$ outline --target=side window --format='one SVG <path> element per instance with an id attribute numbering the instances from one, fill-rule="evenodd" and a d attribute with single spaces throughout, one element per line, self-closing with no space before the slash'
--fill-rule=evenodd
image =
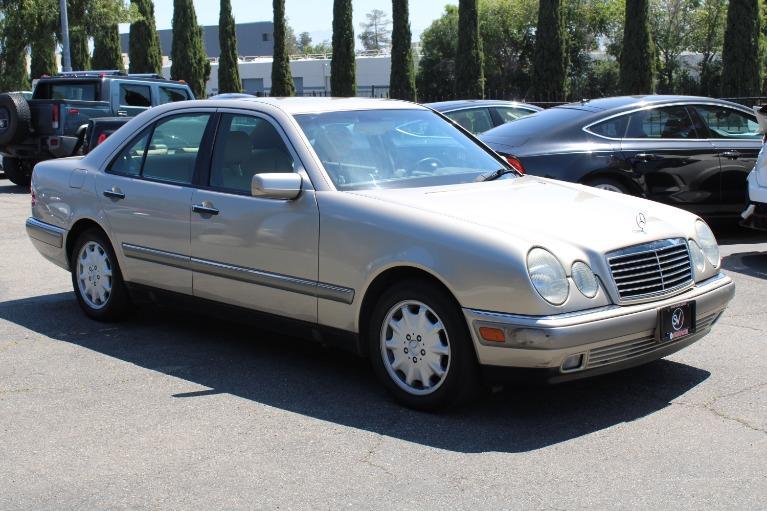
<path id="1" fill-rule="evenodd" d="M 623 116 L 615 117 L 590 126 L 587 130 L 595 134 L 610 138 L 619 139 L 624 137 L 629 117 L 630 116 L 624 115 Z"/>
<path id="2" fill-rule="evenodd" d="M 128 144 L 112 162 L 109 168 L 110 173 L 119 174 L 129 176 L 137 176 L 140 174 L 143 161 L 149 136 L 150 130 L 148 129 Z"/>
<path id="3" fill-rule="evenodd" d="M 733 139 L 751 139 L 758 140 L 764 136 L 758 133 L 758 124 L 754 116 L 733 109 L 711 105 L 698 105 L 694 107 L 707 126 L 711 134 L 712 138 Z"/>
<path id="4" fill-rule="evenodd" d="M 455 112 L 447 113 L 445 115 L 455 121 L 473 134 L 478 134 L 488 130 L 494 127 L 489 111 L 485 108 L 476 108 L 478 109 L 460 110 Z"/>
<path id="5" fill-rule="evenodd" d="M 684 106 L 670 106 L 637 111 L 628 115 L 628 123 L 625 138 L 682 139 L 694 139 L 700 137 L 688 112 Z"/>
<path id="6" fill-rule="evenodd" d="M 271 123 L 262 118 L 251 116 L 231 114 L 222 115 L 215 143 L 209 186 L 250 194 L 252 177 L 259 173 L 294 172 L 293 159 L 285 144 L 277 131 Z"/>
<path id="7" fill-rule="evenodd" d="M 151 95 L 150 86 L 126 84 L 120 84 L 120 106 L 143 107 L 151 107 Z"/>
<path id="8" fill-rule="evenodd" d="M 167 87 L 161 86 L 159 89 L 159 100 L 160 104 L 164 104 L 168 103 L 188 100 L 189 98 L 186 91 L 183 89 L 171 87 Z"/>
<path id="9" fill-rule="evenodd" d="M 495 107 L 496 112 L 499 114 L 503 123 L 511 122 L 520 118 L 521 117 L 533 114 L 536 112 L 526 109 L 522 108 L 510 107 Z"/>
<path id="10" fill-rule="evenodd" d="M 175 116 L 159 122 L 153 131 L 144 162 L 142 176 L 149 178 L 185 184 L 191 184 L 194 172 L 197 156 L 210 116 L 206 113 L 195 113 Z"/>

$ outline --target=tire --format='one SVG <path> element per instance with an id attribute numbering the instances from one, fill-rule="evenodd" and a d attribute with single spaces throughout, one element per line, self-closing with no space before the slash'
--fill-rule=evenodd
<path id="1" fill-rule="evenodd" d="M 587 181 L 583 184 L 597 188 L 612 191 L 617 193 L 626 194 L 630 194 L 629 190 L 624 184 L 617 180 L 609 178 L 605 178 L 599 177 Z"/>
<path id="2" fill-rule="evenodd" d="M 114 251 L 107 237 L 99 229 L 89 229 L 79 235 L 74 244 L 70 257 L 70 265 L 73 287 L 78 303 L 88 317 L 99 321 L 110 322 L 122 319 L 129 311 L 131 307 L 130 301 Z"/>
<path id="3" fill-rule="evenodd" d="M 15 158 L 10 158 L 6 157 L 3 161 L 3 169 L 7 178 L 13 183 L 19 186 L 24 186 L 28 187 L 30 185 L 32 172 L 31 171 L 32 165 Z"/>
<path id="4" fill-rule="evenodd" d="M 31 122 L 31 113 L 28 102 L 21 94 L 15 93 L 5 93 L 0 95 L 0 145 L 8 145 L 22 140 L 28 136 L 30 132 Z"/>
<path id="5" fill-rule="evenodd" d="M 459 306 L 446 292 L 428 281 L 412 281 L 394 285 L 383 293 L 373 310 L 367 333 L 371 361 L 374 371 L 383 384 L 398 402 L 408 407 L 421 410 L 432 411 L 453 407 L 465 403 L 479 391 L 479 371 L 472 340 Z M 395 332 L 391 325 L 404 322 L 403 331 Z"/>

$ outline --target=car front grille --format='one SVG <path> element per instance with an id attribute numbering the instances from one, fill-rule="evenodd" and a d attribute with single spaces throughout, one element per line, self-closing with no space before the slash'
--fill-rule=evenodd
<path id="1" fill-rule="evenodd" d="M 650 297 L 659 297 L 671 294 L 692 284 L 692 267 L 688 247 L 685 239 L 667 239 L 630 247 L 609 253 L 607 258 L 612 276 L 622 302 L 628 302 Z"/>

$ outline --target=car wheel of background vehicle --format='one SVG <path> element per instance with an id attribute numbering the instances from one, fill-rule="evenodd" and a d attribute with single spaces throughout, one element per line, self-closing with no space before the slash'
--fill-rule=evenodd
<path id="1" fill-rule="evenodd" d="M 85 313 L 93 319 L 101 321 L 114 321 L 122 318 L 128 311 L 130 307 L 130 301 L 113 248 L 102 232 L 96 229 L 90 229 L 80 234 L 75 243 L 70 258 L 70 262 L 73 286 L 78 302 Z"/>
<path id="2" fill-rule="evenodd" d="M 616 180 L 608 178 L 596 178 L 583 183 L 596 188 L 610 191 L 623 194 L 629 194 L 629 190 L 623 184 Z"/>
<path id="3" fill-rule="evenodd" d="M 427 281 L 414 281 L 393 286 L 382 295 L 373 311 L 367 334 L 372 365 L 378 377 L 398 401 L 408 407 L 424 410 L 436 410 L 464 403 L 475 394 L 479 387 L 478 367 L 472 341 L 460 308 L 444 291 Z"/>
<path id="4" fill-rule="evenodd" d="M 15 93 L 5 93 L 0 95 L 0 145 L 6 145 L 23 139 L 29 134 L 31 123 L 31 113 L 28 102 L 22 95 Z"/>
<path id="5" fill-rule="evenodd" d="M 3 161 L 3 169 L 7 178 L 13 183 L 19 186 L 29 186 L 31 181 L 31 166 L 20 160 L 13 158 L 9 158 L 5 157 Z"/>

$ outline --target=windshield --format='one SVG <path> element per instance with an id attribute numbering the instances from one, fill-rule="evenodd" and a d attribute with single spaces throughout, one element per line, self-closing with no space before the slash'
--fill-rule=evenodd
<path id="1" fill-rule="evenodd" d="M 481 175 L 504 167 L 501 163 L 451 124 L 429 110 L 383 110 L 333 112 L 295 116 L 336 187 L 340 190 L 417 187 L 460 183 L 474 181 Z"/>

